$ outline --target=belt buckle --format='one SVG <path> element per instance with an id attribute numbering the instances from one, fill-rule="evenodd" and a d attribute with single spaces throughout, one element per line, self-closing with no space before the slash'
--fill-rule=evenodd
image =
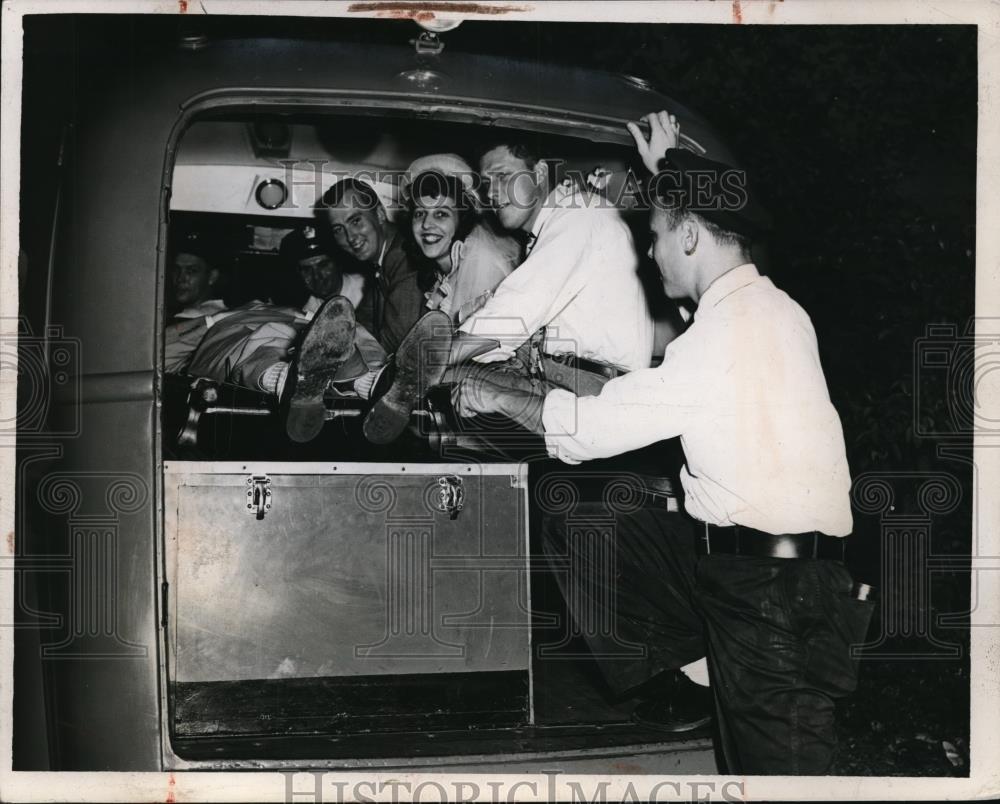
<path id="1" fill-rule="evenodd" d="M 542 362 L 541 353 L 537 343 L 532 341 L 529 347 L 528 372 L 532 385 L 536 387 L 545 379 L 544 368 Z"/>

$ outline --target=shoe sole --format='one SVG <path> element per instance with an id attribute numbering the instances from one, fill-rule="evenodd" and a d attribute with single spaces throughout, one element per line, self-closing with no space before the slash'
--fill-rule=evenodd
<path id="1" fill-rule="evenodd" d="M 327 385 L 353 351 L 356 325 L 354 307 L 347 298 L 341 296 L 330 299 L 316 314 L 301 343 L 297 359 L 290 370 L 294 372 L 294 384 L 288 405 L 286 421 L 286 432 L 290 439 L 301 444 L 315 438 L 324 427 L 326 410 L 323 399 Z"/>
<path id="2" fill-rule="evenodd" d="M 635 724 L 648 729 L 670 734 L 682 733 L 695 730 L 711 723 L 712 717 L 708 716 L 697 721 L 682 723 L 672 726 L 663 723 L 647 720 L 634 716 L 631 719 Z"/>
<path id="3" fill-rule="evenodd" d="M 447 368 L 447 358 L 453 337 L 451 320 L 448 315 L 439 311 L 430 311 L 418 320 L 403 339 L 395 355 L 395 377 L 387 392 L 376 401 L 363 424 L 364 435 L 371 443 L 383 445 L 394 442 L 408 426 L 413 409 L 424 392 L 441 381 Z M 434 348 L 437 360 L 426 347 L 431 344 Z"/>

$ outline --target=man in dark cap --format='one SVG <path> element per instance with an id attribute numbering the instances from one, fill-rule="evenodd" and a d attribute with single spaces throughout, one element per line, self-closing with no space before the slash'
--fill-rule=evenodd
<path id="1" fill-rule="evenodd" d="M 174 248 L 170 275 L 174 307 L 178 310 L 174 317 L 192 318 L 221 310 L 225 307 L 219 293 L 221 282 L 220 259 L 216 242 L 209 236 L 200 232 L 188 232 L 179 238 Z"/>
<path id="2" fill-rule="evenodd" d="M 755 269 L 749 244 L 767 227 L 767 216 L 755 202 L 741 172 L 677 148 L 678 126 L 670 114 L 648 114 L 649 138 L 634 123 L 629 126 L 645 165 L 657 174 L 651 184 L 651 250 L 668 297 L 698 306 L 691 326 L 667 347 L 660 367 L 635 371 L 605 383 L 599 395 L 581 398 L 558 388 L 540 399 L 482 383 L 458 390 L 454 400 L 461 415 L 500 412 L 543 435 L 551 455 L 571 464 L 615 455 L 678 436 L 685 454 L 683 511 L 668 509 L 668 502 L 651 495 L 640 508 L 615 513 L 615 538 L 601 548 L 614 560 L 597 563 L 586 533 L 570 538 L 564 521 L 550 516 L 544 528 L 545 552 L 571 560 L 586 578 L 559 577 L 567 602 L 579 623 L 603 613 L 615 619 L 613 635 L 584 633 L 610 686 L 620 694 L 639 689 L 650 698 L 638 707 L 634 718 L 649 727 L 678 732 L 706 722 L 697 688 L 675 672 L 707 653 L 727 773 L 743 774 L 825 774 L 835 750 L 834 701 L 855 689 L 857 668 L 850 647 L 864 640 L 872 606 L 852 593 L 852 580 L 844 565 L 844 537 L 851 533 L 850 481 L 840 420 L 830 401 L 811 322 L 803 310 Z M 624 658 L 624 645 L 643 645 L 642 658 Z"/>
<path id="3" fill-rule="evenodd" d="M 344 295 L 356 309 L 362 306 L 365 293 L 365 277 L 360 273 L 348 271 L 331 255 L 329 245 L 323 241 L 315 226 L 305 226 L 289 233 L 282 239 L 279 251 L 286 261 L 295 266 L 302 281 L 310 296 L 301 308 L 306 313 L 313 313 L 327 300 L 336 295 Z"/>
<path id="4" fill-rule="evenodd" d="M 221 281 L 220 256 L 213 240 L 202 232 L 186 232 L 176 239 L 172 252 L 170 276 L 173 313 L 165 328 L 165 371 L 177 372 L 197 347 L 204 333 L 203 317 L 226 310 L 226 306 L 219 294 Z"/>

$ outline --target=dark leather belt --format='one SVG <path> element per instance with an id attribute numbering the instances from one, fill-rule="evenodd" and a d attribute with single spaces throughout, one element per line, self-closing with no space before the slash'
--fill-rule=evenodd
<path id="1" fill-rule="evenodd" d="M 831 536 L 815 531 L 802 533 L 777 535 L 742 526 L 721 527 L 700 522 L 696 547 L 699 555 L 725 554 L 775 558 L 810 559 L 823 559 L 843 562 L 845 555 L 845 539 Z"/>
<path id="2" fill-rule="evenodd" d="M 612 365 L 591 360 L 570 353 L 556 354 L 543 354 L 543 356 L 561 365 L 603 376 L 609 379 L 613 379 L 628 373 L 624 370 Z"/>

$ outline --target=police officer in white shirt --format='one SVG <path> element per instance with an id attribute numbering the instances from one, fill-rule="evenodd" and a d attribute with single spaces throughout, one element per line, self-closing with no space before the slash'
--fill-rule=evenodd
<path id="1" fill-rule="evenodd" d="M 850 646 L 863 642 L 873 605 L 854 596 L 852 579 L 844 566 L 844 537 L 851 533 L 850 482 L 841 423 L 830 401 L 809 316 L 750 263 L 749 244 L 767 226 L 766 214 L 753 202 L 742 172 L 676 148 L 678 129 L 671 115 L 648 114 L 649 139 L 633 124 L 629 125 L 646 166 L 656 172 L 665 153 L 665 168 L 651 180 L 651 249 L 668 297 L 698 305 L 691 327 L 667 347 L 660 367 L 635 371 L 608 382 L 597 396 L 580 397 L 556 388 L 542 398 L 483 383 L 459 391 L 455 397 L 459 414 L 504 413 L 544 437 L 550 454 L 572 464 L 622 453 L 678 435 L 684 451 L 682 513 L 653 501 L 637 510 L 617 513 L 614 572 L 591 565 L 593 580 L 573 587 L 590 593 L 566 596 L 577 617 L 604 600 L 613 600 L 617 637 L 647 646 L 645 659 L 624 661 L 594 638 L 590 644 L 607 681 L 620 693 L 643 686 L 661 694 L 636 710 L 639 722 L 676 731 L 704 722 L 690 706 L 693 697 L 675 681 L 656 687 L 656 678 L 678 678 L 672 671 L 707 653 L 727 773 L 747 774 L 822 774 L 828 772 L 835 751 L 834 701 L 855 689 L 857 668 Z M 545 529 L 546 551 L 563 555 L 576 549 L 558 522 L 550 520 Z"/>

